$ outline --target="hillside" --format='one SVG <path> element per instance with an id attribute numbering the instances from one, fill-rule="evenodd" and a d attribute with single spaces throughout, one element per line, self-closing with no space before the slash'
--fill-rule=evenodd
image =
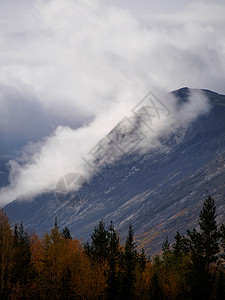
<path id="1" fill-rule="evenodd" d="M 101 218 L 108 224 L 112 219 L 122 238 L 125 237 L 129 224 L 132 223 L 139 247 L 144 246 L 149 253 L 155 253 L 160 250 L 165 237 L 173 238 L 178 229 L 182 234 L 186 228 L 192 228 L 196 226 L 198 221 L 198 215 L 204 200 L 210 195 L 215 199 L 219 223 L 224 222 L 225 174 L 225 96 L 210 91 L 204 90 L 211 104 L 211 109 L 209 113 L 198 117 L 188 128 L 178 128 L 176 132 L 161 139 L 161 144 L 170 150 L 166 151 L 156 148 L 141 156 L 135 153 L 123 157 L 108 170 L 108 174 L 100 184 L 97 173 L 89 184 L 91 188 L 87 198 L 79 198 L 70 205 L 62 201 L 52 193 L 41 195 L 29 202 L 20 202 L 16 200 L 5 206 L 6 213 L 13 222 L 23 221 L 25 225 L 30 231 L 34 230 L 41 235 L 53 226 L 56 216 L 61 227 L 68 226 L 73 236 L 85 240 L 89 239 L 91 232 Z M 187 101 L 189 91 L 188 87 L 172 92 L 178 97 L 178 105 Z"/>

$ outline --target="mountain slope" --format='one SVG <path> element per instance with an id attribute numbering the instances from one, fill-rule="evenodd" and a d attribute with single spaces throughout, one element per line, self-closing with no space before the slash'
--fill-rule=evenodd
<path id="1" fill-rule="evenodd" d="M 209 195 L 215 197 L 219 222 L 225 221 L 223 213 L 225 205 L 225 150 L 225 96 L 210 91 L 204 90 L 212 106 L 209 113 L 198 117 L 188 128 L 178 128 L 176 132 L 162 138 L 160 143 L 170 150 L 162 152 L 160 148 L 155 148 L 142 155 L 133 154 L 122 156 L 118 162 L 111 165 L 104 171 L 104 177 L 95 176 L 89 184 L 90 188 L 87 198 L 79 198 L 69 206 L 54 194 L 47 194 L 36 197 L 33 201 L 27 202 L 15 201 L 7 205 L 5 209 L 10 219 L 14 222 L 18 222 L 22 220 L 29 230 L 34 230 L 41 235 L 51 228 L 56 216 L 61 227 L 67 225 L 75 238 L 88 239 L 96 224 L 102 217 L 107 224 L 113 220 L 121 235 L 125 238 L 129 223 L 133 224 L 139 247 L 144 246 L 148 252 L 155 253 L 161 249 L 161 245 L 166 235 L 172 238 L 178 230 L 182 232 L 187 228 L 191 228 L 197 225 L 199 211 L 205 198 Z M 186 102 L 190 91 L 187 87 L 173 92 L 178 98 L 180 104 Z"/>

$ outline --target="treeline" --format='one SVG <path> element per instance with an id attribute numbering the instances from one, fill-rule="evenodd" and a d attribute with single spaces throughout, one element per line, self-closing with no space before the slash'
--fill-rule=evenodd
<path id="1" fill-rule="evenodd" d="M 223 257 L 225 249 L 225 226 L 217 227 L 214 200 L 209 197 L 205 200 L 201 213 L 200 211 L 199 230 L 188 230 L 183 237 L 178 231 L 171 246 L 167 238 L 163 244 L 161 254 L 151 259 L 147 257 L 144 251 L 137 252 L 132 225 L 129 226 L 128 235 L 123 246 L 112 222 L 107 227 L 102 220 L 94 229 L 90 243 L 83 244 L 76 239 L 72 239 L 68 228 L 66 226 L 61 233 L 57 221 L 49 234 L 45 234 L 43 238 L 39 238 L 36 234 L 28 234 L 22 224 L 12 227 L 6 214 L 1 209 L 0 216 L 0 299 L 102 299 L 125 300 L 136 299 L 141 300 L 172 299 L 188 299 L 192 300 L 197 299 L 225 299 L 225 261 Z"/>

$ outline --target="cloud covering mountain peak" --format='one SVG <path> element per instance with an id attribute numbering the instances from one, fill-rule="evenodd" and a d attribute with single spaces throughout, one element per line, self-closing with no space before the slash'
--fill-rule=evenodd
<path id="1" fill-rule="evenodd" d="M 105 1 L 73 1 L 52 0 L 48 1 L 32 1 L 26 6 L 26 1 L 21 2 L 21 6 L 13 4 L 14 10 L 10 9 L 11 1 L 6 4 L 0 4 L 2 8 L 0 38 L 0 124 L 1 154 L 24 147 L 21 154 L 11 162 L 11 180 L 10 193 L 14 190 L 13 195 L 1 192 L 1 203 L 7 202 L 23 193 L 34 191 L 37 186 L 44 188 L 44 182 L 55 180 L 54 176 L 74 169 L 79 158 L 110 131 L 125 116 L 130 114 L 133 107 L 148 91 L 152 91 L 160 97 L 164 98 L 166 93 L 181 86 L 187 86 L 212 89 L 224 93 L 225 66 L 224 53 L 225 38 L 223 31 L 225 21 L 221 16 L 213 19 L 209 12 L 212 8 L 212 4 L 205 1 L 190 5 L 179 12 L 169 15 L 150 15 L 142 18 L 125 9 L 109 4 Z M 213 10 L 219 12 L 224 10 L 224 4 L 213 4 Z M 189 114 L 197 112 L 190 105 Z"/>

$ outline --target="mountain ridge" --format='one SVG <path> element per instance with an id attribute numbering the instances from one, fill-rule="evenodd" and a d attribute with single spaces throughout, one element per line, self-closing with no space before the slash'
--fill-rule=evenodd
<path id="1" fill-rule="evenodd" d="M 169 153 L 158 151 L 157 147 L 142 155 L 138 156 L 130 153 L 125 159 L 121 158 L 110 175 L 104 179 L 102 186 L 98 186 L 98 179 L 94 177 L 91 184 L 96 188 L 91 191 L 89 199 L 83 203 L 78 203 L 77 207 L 66 206 L 58 201 L 53 193 L 38 196 L 31 202 L 21 202 L 15 201 L 5 206 L 6 213 L 13 222 L 23 221 L 26 227 L 40 234 L 45 232 L 53 226 L 56 216 L 61 227 L 67 225 L 74 236 L 81 239 L 88 240 L 93 229 L 99 220 L 103 218 L 106 223 L 113 221 L 121 236 L 125 237 L 129 224 L 132 223 L 137 237 L 138 248 L 144 246 L 148 253 L 157 253 L 160 249 L 165 236 L 172 238 L 177 230 L 183 232 L 184 228 L 191 228 L 197 226 L 198 213 L 204 200 L 209 194 L 215 198 L 218 209 L 218 222 L 225 221 L 223 216 L 225 189 L 223 184 L 225 177 L 224 167 L 225 163 L 225 124 L 224 120 L 225 114 L 225 96 L 206 90 L 201 90 L 206 94 L 212 106 L 210 112 L 206 115 L 201 115 L 186 128 L 179 128 L 177 132 L 162 138 L 163 144 L 172 147 Z M 191 90 L 186 87 L 172 92 L 181 102 L 185 103 Z M 176 139 L 180 134 L 184 135 L 181 142 L 177 143 Z"/>

